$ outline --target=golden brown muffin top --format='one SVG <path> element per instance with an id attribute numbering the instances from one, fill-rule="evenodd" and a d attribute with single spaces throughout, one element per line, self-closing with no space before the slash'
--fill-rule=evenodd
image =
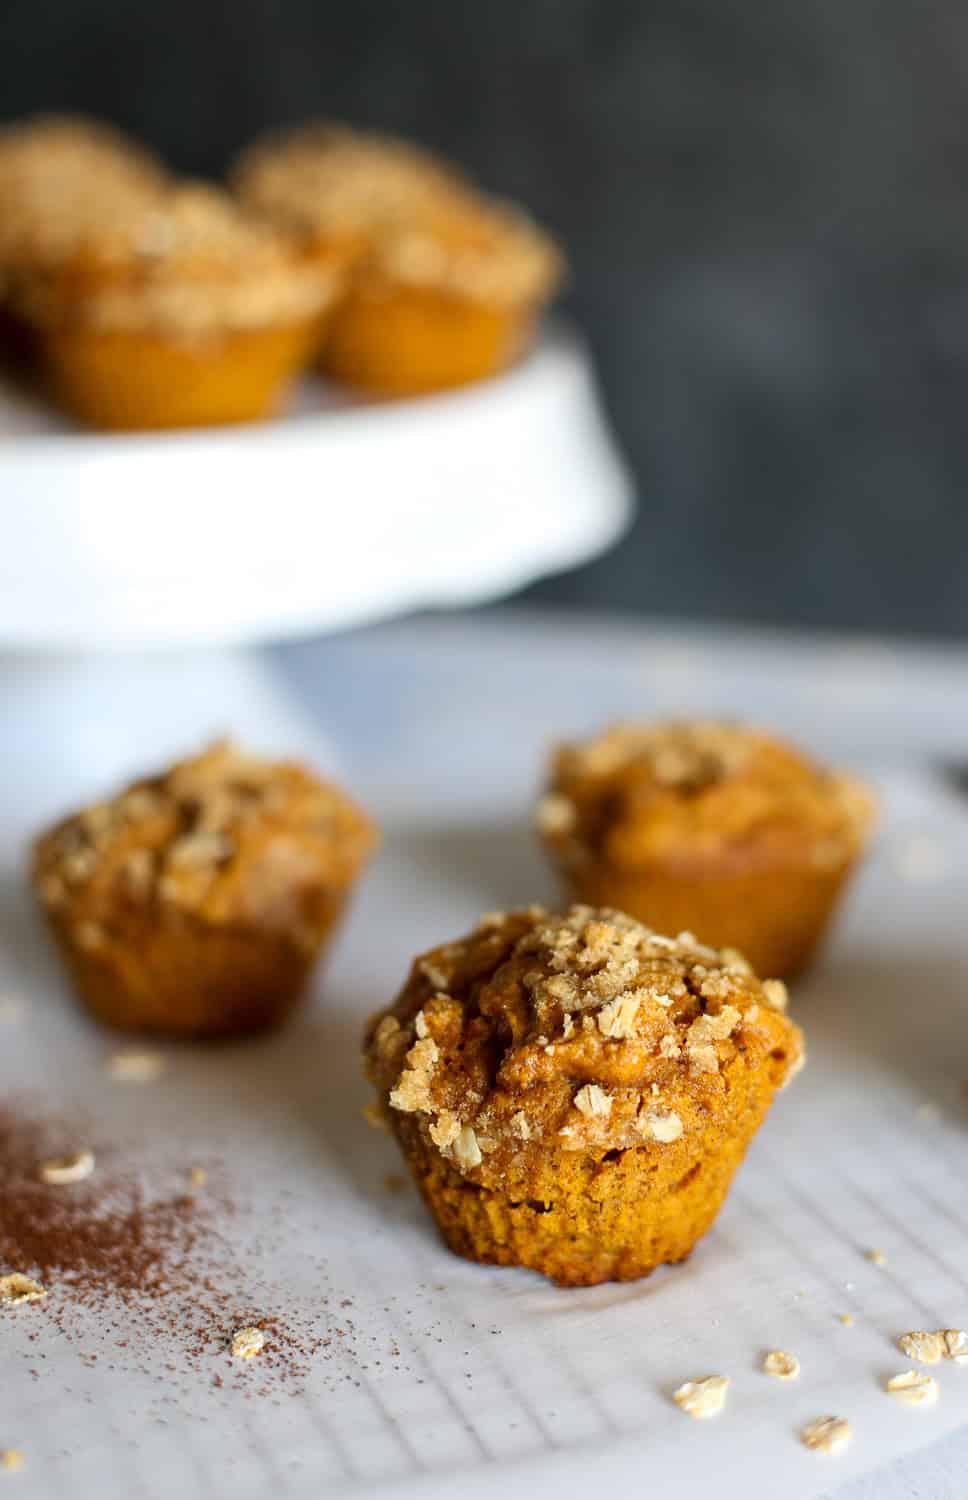
<path id="1" fill-rule="evenodd" d="M 79 174 L 86 175 L 89 184 L 105 174 L 134 182 L 162 184 L 168 177 L 166 169 L 155 155 L 110 125 L 80 116 L 40 115 L 0 128 L 0 195 L 8 190 L 27 191 L 36 186 L 38 194 L 51 194 Z"/>
<path id="2" fill-rule="evenodd" d="M 332 276 L 306 259 L 286 237 L 243 213 L 227 193 L 205 184 L 118 181 L 109 175 L 102 179 L 79 180 L 36 213 L 32 204 L 24 211 L 16 244 L 20 310 L 40 323 L 78 322 L 100 328 L 160 327 L 189 332 L 262 325 L 315 317 L 336 291 Z"/>
<path id="3" fill-rule="evenodd" d="M 491 1186 L 551 1152 L 662 1147 L 704 1127 L 726 1087 L 721 1069 L 740 1052 L 779 1087 L 802 1062 L 801 1034 L 783 1013 L 787 992 L 779 981 L 760 982 L 739 954 L 705 948 L 688 933 L 671 940 L 619 912 L 576 906 L 560 915 L 536 907 L 485 917 L 472 934 L 419 956 L 396 1003 L 369 1022 L 364 1063 L 386 1112 L 418 1117 L 430 1140 L 460 1170 Z"/>
<path id="4" fill-rule="evenodd" d="M 467 185 L 458 171 L 424 150 L 394 138 L 359 132 L 335 124 L 321 124 L 270 137 L 242 153 L 231 176 L 237 196 L 250 208 L 302 235 L 316 237 L 366 234 L 397 219 L 411 219 Z"/>
<path id="5" fill-rule="evenodd" d="M 548 794 L 538 803 L 537 828 L 558 858 L 570 865 L 594 858 L 632 871 L 656 861 L 701 859 L 731 853 L 747 858 L 766 852 L 799 851 L 819 866 L 838 864 L 858 853 L 874 821 L 875 805 L 871 793 L 858 779 L 818 766 L 790 744 L 756 729 L 732 723 L 698 721 L 618 725 L 585 742 L 561 746 L 554 756 Z"/>
<path id="6" fill-rule="evenodd" d="M 269 761 L 246 753 L 226 742 L 219 742 L 159 775 L 137 781 L 112 800 L 95 804 L 61 822 L 38 839 L 34 849 L 33 879 L 48 910 L 69 919 L 77 931 L 111 925 L 133 909 L 163 908 L 213 924 L 235 924 L 277 929 L 289 929 L 298 904 L 292 897 L 302 887 L 330 886 L 338 890 L 353 880 L 376 843 L 375 830 L 363 811 L 338 788 L 295 763 Z"/>
<path id="7" fill-rule="evenodd" d="M 436 288 L 497 303 L 536 300 L 550 296 L 562 277 L 563 260 L 550 238 L 519 209 L 483 197 L 454 169 L 414 146 L 385 137 L 357 133 L 339 126 L 318 126 L 251 148 L 240 160 L 233 179 L 238 194 L 249 207 L 305 237 L 356 239 L 365 258 L 361 288 L 376 291 L 386 278 L 414 286 Z"/>

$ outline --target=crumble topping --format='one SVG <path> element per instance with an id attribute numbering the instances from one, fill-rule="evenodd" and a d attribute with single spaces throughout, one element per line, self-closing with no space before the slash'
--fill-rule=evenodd
<path id="1" fill-rule="evenodd" d="M 537 830 L 567 866 L 598 858 L 620 869 L 647 867 L 652 861 L 686 853 L 702 857 L 754 839 L 759 847 L 787 848 L 791 839 L 807 840 L 807 858 L 821 867 L 835 867 L 858 852 L 874 820 L 874 802 L 858 780 L 823 769 L 781 740 L 738 723 L 672 722 L 615 725 L 586 741 L 560 746 L 553 759 L 549 787 L 536 812 Z"/>
<path id="2" fill-rule="evenodd" d="M 779 1349 L 770 1351 L 765 1355 L 762 1368 L 764 1372 L 779 1380 L 791 1380 L 797 1378 L 800 1372 L 800 1362 L 797 1357 L 785 1351 Z"/>
<path id="3" fill-rule="evenodd" d="M 606 1117 L 610 1115 L 612 1108 L 612 1097 L 596 1084 L 589 1084 L 580 1089 L 576 1095 L 574 1101 L 575 1107 L 583 1114 L 589 1117 L 601 1116 Z"/>
<path id="4" fill-rule="evenodd" d="M 479 1166 L 482 1160 L 482 1154 L 477 1136 L 472 1126 L 464 1124 L 461 1128 L 453 1144 L 453 1150 L 454 1156 L 460 1166 L 465 1169 L 472 1168 Z"/>
<path id="5" fill-rule="evenodd" d="M 86 175 L 75 184 L 56 183 L 57 191 L 9 188 L 11 219 L 5 234 L 15 243 L 14 297 L 20 312 L 42 324 L 81 324 L 99 329 L 129 330 L 155 328 L 183 334 L 208 333 L 225 328 L 254 328 L 316 318 L 337 290 L 333 273 L 306 259 L 286 237 L 243 212 L 228 194 L 213 185 L 123 178 L 112 175 L 91 181 Z"/>
<path id="6" fill-rule="evenodd" d="M 729 1094 L 729 1078 L 761 1068 L 776 1089 L 799 1063 L 800 1035 L 785 1016 L 767 1003 L 756 975 L 685 933 L 669 938 L 616 911 L 576 906 L 558 915 L 538 908 L 509 912 L 415 960 L 408 982 L 393 1009 L 372 1019 L 366 1046 L 366 1067 L 396 1129 L 415 1131 L 463 1172 L 483 1165 L 482 1184 L 502 1182 L 547 1165 L 557 1152 L 673 1151 L 678 1141 L 700 1135 Z"/>
<path id="7" fill-rule="evenodd" d="M 673 1399 L 680 1408 L 693 1418 L 702 1420 L 713 1417 L 723 1409 L 730 1382 L 728 1377 L 718 1375 L 686 1382 L 673 1393 Z"/>
<path id="8" fill-rule="evenodd" d="M 428 1109 L 431 1105 L 430 1090 L 431 1077 L 439 1057 L 439 1050 L 432 1038 L 426 1037 L 415 1042 L 406 1055 L 406 1066 L 399 1078 L 396 1087 L 390 1092 L 389 1101 L 392 1107 L 404 1112 L 411 1112 Z"/>
<path id="9" fill-rule="evenodd" d="M 845 1450 L 852 1438 L 852 1430 L 848 1419 L 832 1416 L 827 1416 L 816 1419 L 802 1428 L 800 1434 L 801 1440 L 806 1447 L 814 1451 L 833 1456 Z"/>
<path id="10" fill-rule="evenodd" d="M 315 936 L 301 897 L 330 884 L 339 888 L 351 880 L 373 847 L 374 834 L 368 819 L 342 791 L 294 763 L 262 760 L 224 741 L 66 820 L 36 841 L 33 876 L 42 900 L 51 912 L 70 923 L 73 940 L 93 953 L 110 942 L 111 929 L 130 907 L 170 907 L 220 923 L 269 920 L 298 946 L 315 947 Z"/>
<path id="11" fill-rule="evenodd" d="M 926 1406 L 935 1404 L 940 1393 L 938 1384 L 934 1377 L 923 1372 L 909 1370 L 894 1376 L 887 1380 L 885 1389 L 903 1404 L 914 1406 Z"/>
<path id="12" fill-rule="evenodd" d="M 787 987 L 783 981 L 776 979 L 767 979 L 762 982 L 762 990 L 765 1003 L 772 1009 L 782 1013 L 786 1011 L 788 1006 L 788 994 Z"/>
<path id="13" fill-rule="evenodd" d="M 654 1139 L 662 1143 L 670 1143 L 676 1141 L 682 1136 L 684 1127 L 681 1118 L 673 1111 L 666 1114 L 655 1113 L 646 1115 L 640 1123 L 645 1133 L 649 1134 Z"/>
<path id="14" fill-rule="evenodd" d="M 562 276 L 562 259 L 549 237 L 518 209 L 482 196 L 453 169 L 408 144 L 323 125 L 270 140 L 243 153 L 234 174 L 235 188 L 247 206 L 322 246 L 343 243 L 362 266 L 364 280 L 374 272 L 411 285 L 437 287 L 474 298 L 500 302 L 548 296 Z"/>

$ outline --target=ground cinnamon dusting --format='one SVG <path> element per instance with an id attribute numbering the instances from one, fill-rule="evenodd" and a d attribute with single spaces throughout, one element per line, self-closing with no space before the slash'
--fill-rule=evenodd
<path id="1" fill-rule="evenodd" d="M 300 1385 L 312 1356 L 323 1343 L 323 1333 L 287 1324 L 256 1304 L 251 1279 L 232 1253 L 233 1206 L 215 1184 L 202 1198 L 185 1189 L 184 1165 L 173 1162 L 170 1172 L 141 1167 L 134 1154 L 98 1142 L 98 1171 L 66 1188 L 53 1188 L 38 1174 L 36 1162 L 58 1157 L 65 1141 L 77 1136 L 75 1126 L 7 1107 L 0 1109 L 0 1281 L 9 1291 L 0 1301 L 16 1308 L 16 1317 L 49 1319 L 64 1338 L 85 1348 L 82 1323 L 96 1327 L 102 1354 L 123 1351 L 126 1362 L 149 1366 L 164 1342 L 178 1346 L 179 1363 L 199 1372 L 226 1361 L 233 1334 L 240 1328 L 259 1332 L 273 1350 L 260 1390 Z"/>

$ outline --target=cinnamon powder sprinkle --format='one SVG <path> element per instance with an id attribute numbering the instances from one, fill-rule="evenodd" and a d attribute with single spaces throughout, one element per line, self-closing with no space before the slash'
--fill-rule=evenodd
<path id="1" fill-rule="evenodd" d="M 253 1291 L 272 1296 L 272 1286 L 260 1280 L 258 1268 L 234 1253 L 230 1236 L 235 1211 L 209 1173 L 209 1191 L 199 1198 L 186 1188 L 184 1163 L 160 1167 L 156 1157 L 132 1159 L 120 1145 L 98 1151 L 98 1171 L 61 1192 L 39 1178 L 36 1163 L 51 1158 L 58 1142 L 77 1129 L 68 1122 L 43 1118 L 0 1105 L 0 1310 L 24 1302 L 40 1302 L 39 1314 L 70 1344 L 91 1324 L 128 1364 L 143 1370 L 155 1367 L 159 1345 L 180 1345 L 179 1365 L 201 1372 L 229 1352 L 235 1332 L 257 1327 L 266 1346 L 260 1388 L 300 1387 L 312 1357 L 326 1342 L 314 1319 L 275 1319 L 253 1299 Z"/>

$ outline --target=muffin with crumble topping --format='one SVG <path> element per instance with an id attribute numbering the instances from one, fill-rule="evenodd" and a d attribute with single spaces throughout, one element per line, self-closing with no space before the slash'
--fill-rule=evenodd
<path id="1" fill-rule="evenodd" d="M 874 797 L 858 779 L 817 765 L 790 744 L 758 730 L 735 724 L 700 721 L 618 725 L 587 741 L 562 746 L 554 756 L 548 790 L 537 807 L 537 831 L 574 899 L 620 907 L 663 931 L 691 930 L 708 943 L 740 949 L 757 971 L 789 979 L 806 966 L 869 839 L 875 819 Z"/>
<path id="2" fill-rule="evenodd" d="M 379 395 L 405 396 L 460 386 L 504 370 L 531 345 L 542 312 L 562 280 L 563 259 L 550 237 L 519 209 L 485 196 L 452 166 L 408 143 L 335 125 L 316 125 L 258 143 L 243 154 L 233 174 L 234 188 L 247 208 L 299 237 L 308 255 L 342 272 L 345 283 L 322 342 L 321 367 L 335 378 Z"/>
<path id="3" fill-rule="evenodd" d="M 371 1020 L 365 1040 L 364 1069 L 377 1090 L 377 1108 L 397 1138 L 417 1185 L 449 1248 L 473 1261 L 530 1267 L 566 1286 L 635 1279 L 686 1257 L 715 1219 L 734 1174 L 772 1099 L 803 1061 L 801 1034 L 786 1016 L 783 983 L 758 980 L 744 960 L 703 946 L 687 935 L 668 939 L 620 912 L 577 906 L 560 915 L 537 907 L 486 917 L 474 932 L 417 958 L 397 1002 Z"/>
<path id="4" fill-rule="evenodd" d="M 267 761 L 220 742 L 157 776 L 137 782 L 114 799 L 88 807 L 41 836 L 34 849 L 33 882 L 80 997 L 99 1020 L 122 1030 L 185 1037 L 231 1036 L 261 1031 L 280 1024 L 294 1007 L 338 921 L 354 882 L 376 842 L 370 819 L 340 790 L 296 763 Z"/>
<path id="5" fill-rule="evenodd" d="M 276 410 L 290 384 L 312 357 L 336 284 L 287 237 L 242 212 L 228 193 L 202 183 L 158 181 L 91 171 L 65 192 L 58 186 L 29 207 L 9 267 L 11 306 L 33 332 L 46 380 L 62 406 L 88 425 L 109 430 L 149 430 L 253 421 Z"/>

